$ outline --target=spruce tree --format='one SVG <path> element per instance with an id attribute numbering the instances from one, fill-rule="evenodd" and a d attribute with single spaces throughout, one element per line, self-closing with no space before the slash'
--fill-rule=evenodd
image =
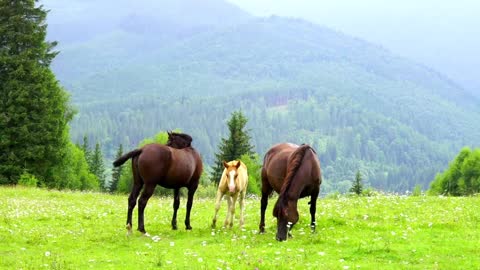
<path id="1" fill-rule="evenodd" d="M 122 172 L 122 170 L 123 166 L 117 166 L 119 167 L 114 167 L 112 170 L 112 177 L 109 189 L 110 192 L 114 192 L 117 191 L 118 185 Z M 123 154 L 123 148 L 122 144 L 120 144 L 115 157 L 115 160 L 122 156 Z"/>
<path id="2" fill-rule="evenodd" d="M 91 166 L 91 163 L 92 155 L 91 151 L 89 147 L 89 144 L 87 135 L 84 135 L 83 138 L 83 142 L 81 146 L 80 147 L 83 151 L 88 165 Z"/>
<path id="3" fill-rule="evenodd" d="M 94 152 L 93 153 L 91 159 L 91 165 L 90 170 L 98 179 L 100 184 L 100 188 L 104 191 L 108 188 L 107 187 L 105 172 L 105 168 L 104 164 L 102 151 L 99 143 L 96 143 Z"/>
<path id="4" fill-rule="evenodd" d="M 39 179 L 39 185 L 54 186 L 53 180 L 56 172 L 61 171 L 62 162 L 67 152 L 69 140 L 68 122 L 73 118 L 73 112 L 68 104 L 68 95 L 61 87 L 50 69 L 50 65 L 57 52 L 52 51 L 56 43 L 46 41 L 46 17 L 47 13 L 42 6 L 36 7 L 34 0 L 0 0 L 0 183 L 9 184 L 16 184 L 21 173 L 25 170 Z"/>
<path id="5" fill-rule="evenodd" d="M 363 186 L 362 181 L 362 177 L 360 173 L 360 171 L 357 171 L 355 178 L 355 179 L 351 188 L 350 187 L 350 192 L 354 193 L 358 195 L 360 195 L 362 194 Z"/>
<path id="6" fill-rule="evenodd" d="M 210 180 L 218 184 L 219 181 L 224 168 L 223 165 L 223 161 L 229 161 L 237 159 L 238 160 L 242 155 L 246 154 L 253 158 L 254 151 L 253 150 L 254 147 L 249 143 L 251 138 L 246 129 L 246 124 L 248 120 L 241 111 L 236 111 L 232 113 L 230 120 L 227 123 L 229 131 L 229 136 L 226 138 L 222 138 L 220 143 L 218 152 L 215 155 L 215 162 Z"/>

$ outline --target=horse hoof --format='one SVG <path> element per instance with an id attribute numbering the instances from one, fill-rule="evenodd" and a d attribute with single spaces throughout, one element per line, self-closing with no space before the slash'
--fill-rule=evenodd
<path id="1" fill-rule="evenodd" d="M 149 238 L 151 237 L 149 233 L 146 232 L 142 235 Z"/>
<path id="2" fill-rule="evenodd" d="M 186 225 L 186 230 L 192 230 L 192 228 L 189 224 L 187 227 Z"/>
<path id="3" fill-rule="evenodd" d="M 172 226 L 172 230 L 177 230 L 177 226 L 175 225 L 176 226 Z"/>

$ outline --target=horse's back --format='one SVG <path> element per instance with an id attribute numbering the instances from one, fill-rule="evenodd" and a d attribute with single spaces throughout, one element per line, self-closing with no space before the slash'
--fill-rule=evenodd
<path id="1" fill-rule="evenodd" d="M 154 178 L 163 177 L 166 173 L 171 163 L 172 157 L 172 153 L 169 147 L 164 145 L 158 144 L 146 144 L 142 149 L 142 153 L 138 156 L 137 165 L 142 178 L 146 179 L 150 178 Z"/>
<path id="2" fill-rule="evenodd" d="M 201 158 L 197 151 L 191 147 L 180 149 L 173 148 L 165 145 L 157 144 L 149 144 L 144 146 L 142 152 L 138 158 L 138 165 L 141 176 L 144 180 L 148 179 L 158 182 L 156 183 L 167 188 L 172 188 L 180 186 L 184 186 L 189 187 L 191 179 L 199 179 L 203 169 Z"/>
<path id="3" fill-rule="evenodd" d="M 272 146 L 267 152 L 264 159 L 264 163 L 263 167 L 264 173 L 267 178 L 268 182 L 277 193 L 280 192 L 286 174 L 288 162 L 290 156 L 299 146 L 294 144 L 288 143 L 282 143 Z"/>

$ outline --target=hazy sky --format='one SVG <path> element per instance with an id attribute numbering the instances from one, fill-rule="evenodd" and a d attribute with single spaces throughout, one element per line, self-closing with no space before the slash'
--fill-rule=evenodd
<path id="1" fill-rule="evenodd" d="M 381 45 L 398 55 L 404 56 L 437 69 L 455 80 L 480 91 L 480 0 L 345 0 L 227 0 L 257 16 L 268 16 L 273 14 L 294 17 L 299 17 Z"/>

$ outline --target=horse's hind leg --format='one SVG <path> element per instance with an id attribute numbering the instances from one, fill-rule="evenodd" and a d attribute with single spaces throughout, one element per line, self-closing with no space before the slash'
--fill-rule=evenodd
<path id="1" fill-rule="evenodd" d="M 143 185 L 143 183 L 139 182 L 136 181 L 129 196 L 128 201 L 128 207 L 127 218 L 126 227 L 128 231 L 128 234 L 131 234 L 132 230 L 132 214 L 134 207 L 135 209 L 136 202 Z"/>
<path id="2" fill-rule="evenodd" d="M 315 216 L 316 212 L 316 204 L 319 192 L 319 190 L 315 190 L 311 195 L 310 207 L 311 221 L 310 227 L 311 227 L 312 232 L 315 232 L 316 226 Z"/>
<path id="3" fill-rule="evenodd" d="M 187 230 L 191 230 L 192 228 L 190 224 L 190 214 L 193 203 L 193 197 L 195 192 L 197 188 L 197 186 L 195 186 L 188 189 L 188 195 L 187 208 L 185 221 L 185 225 Z"/>
<path id="4" fill-rule="evenodd" d="M 180 205 L 180 201 L 179 190 L 178 188 L 174 190 L 174 200 L 173 207 L 174 211 L 171 223 L 172 227 L 173 230 L 177 230 L 177 211 Z"/>
<path id="5" fill-rule="evenodd" d="M 142 233 L 146 234 L 146 232 L 144 226 L 144 210 L 149 199 L 152 195 L 154 191 L 155 187 L 155 184 L 145 184 L 145 186 L 138 202 L 138 231 L 142 232 Z"/>
<path id="6" fill-rule="evenodd" d="M 266 172 L 262 168 L 262 187 L 261 208 L 261 218 L 259 226 L 259 232 L 264 234 L 265 230 L 265 213 L 268 203 L 268 198 L 271 193 L 273 190 L 269 183 L 268 184 L 268 180 L 266 176 Z"/>

